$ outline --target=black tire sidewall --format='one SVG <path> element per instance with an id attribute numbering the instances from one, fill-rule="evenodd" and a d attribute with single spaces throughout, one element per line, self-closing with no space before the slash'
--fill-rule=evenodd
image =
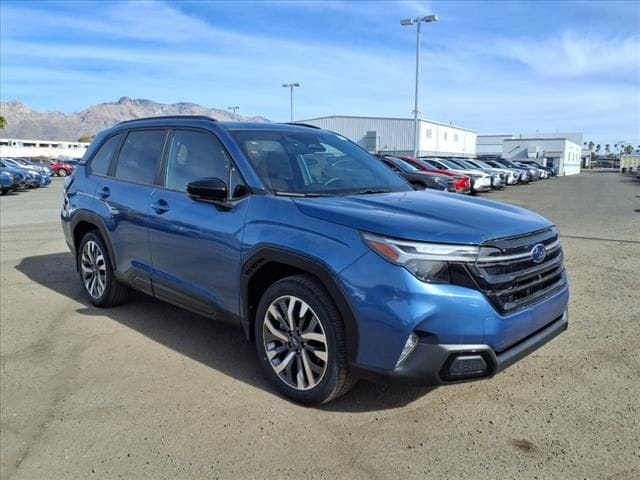
<path id="1" fill-rule="evenodd" d="M 266 376 L 285 396 L 298 403 L 310 405 L 319 404 L 329 399 L 336 388 L 338 381 L 338 354 L 336 332 L 329 312 L 323 303 L 322 299 L 305 285 L 294 280 L 284 278 L 269 287 L 262 297 L 256 312 L 255 331 L 255 340 L 258 357 Z M 325 332 L 329 362 L 323 378 L 317 386 L 307 391 L 299 391 L 285 384 L 274 371 L 266 355 L 263 337 L 263 325 L 266 312 L 270 304 L 277 298 L 286 295 L 293 295 L 305 301 L 315 312 Z"/>
<path id="2" fill-rule="evenodd" d="M 100 235 L 95 232 L 88 232 L 82 239 L 77 254 L 78 268 L 80 281 L 84 292 L 89 299 L 90 302 L 96 306 L 102 306 L 106 305 L 111 293 L 113 286 L 113 271 L 111 266 L 109 254 L 105 244 Z M 99 247 L 105 260 L 105 268 L 106 272 L 105 287 L 103 294 L 99 298 L 95 298 L 89 294 L 84 284 L 81 267 L 81 257 L 85 246 L 88 241 L 94 241 Z"/>

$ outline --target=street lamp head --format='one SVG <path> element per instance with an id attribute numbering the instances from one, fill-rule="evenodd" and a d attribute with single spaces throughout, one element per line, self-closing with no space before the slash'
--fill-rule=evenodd
<path id="1" fill-rule="evenodd" d="M 295 87 L 299 87 L 302 85 L 299 83 L 292 83 L 288 84 L 282 84 L 282 87 L 288 88 Z"/>
<path id="2" fill-rule="evenodd" d="M 413 24 L 415 22 L 411 19 L 404 19 L 400 21 L 400 24 L 403 26 L 409 26 Z"/>
<path id="3" fill-rule="evenodd" d="M 429 22 L 436 22 L 438 19 L 437 15 L 429 15 L 421 18 L 420 17 L 420 21 Z"/>

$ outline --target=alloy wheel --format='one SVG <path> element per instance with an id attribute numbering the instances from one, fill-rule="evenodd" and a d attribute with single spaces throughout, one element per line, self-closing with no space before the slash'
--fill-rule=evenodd
<path id="1" fill-rule="evenodd" d="M 84 246 L 81 258 L 81 271 L 83 283 L 87 292 L 94 298 L 97 299 L 103 295 L 106 285 L 106 277 L 107 273 L 105 259 L 104 255 L 99 245 L 94 240 L 88 240 Z"/>
<path id="2" fill-rule="evenodd" d="M 263 324 L 263 344 L 267 358 L 273 370 L 286 385 L 297 390 L 303 391 L 312 389 L 321 382 L 327 370 L 329 357 L 326 335 L 323 327 L 318 317 L 311 307 L 304 301 L 296 296 L 286 295 L 275 299 L 266 311 Z"/>

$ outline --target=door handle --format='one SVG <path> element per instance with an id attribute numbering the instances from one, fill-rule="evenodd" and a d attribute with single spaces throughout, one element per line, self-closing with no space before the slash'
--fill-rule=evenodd
<path id="1" fill-rule="evenodd" d="M 110 190 L 109 188 L 105 186 L 106 187 L 101 188 L 99 192 L 99 196 L 104 199 L 108 198 L 110 195 Z"/>
<path id="2" fill-rule="evenodd" d="M 169 209 L 169 205 L 165 200 L 161 199 L 151 204 L 152 209 L 158 214 L 166 213 Z"/>

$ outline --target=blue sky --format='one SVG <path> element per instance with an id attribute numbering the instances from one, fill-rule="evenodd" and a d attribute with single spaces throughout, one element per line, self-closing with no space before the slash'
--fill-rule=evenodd
<path id="1" fill-rule="evenodd" d="M 399 19 L 436 12 L 441 20 L 423 27 L 420 109 L 425 118 L 457 124 L 485 133 L 509 133 L 541 131 L 584 131 L 587 138 L 603 143 L 625 141 L 640 144 L 640 2 L 505 2 L 367 1 L 189 2 L 15 2 L 3 0 L 0 7 L 0 99 L 19 100 L 38 110 L 79 111 L 91 105 L 127 96 L 169 103 L 187 101 L 218 108 L 238 105 L 243 115 L 262 115 L 274 120 L 289 120 L 289 96 L 281 83 L 300 82 L 303 86 L 295 91 L 295 118 L 300 119 L 335 114 L 409 117 L 413 108 L 415 27 L 400 27 Z"/>

